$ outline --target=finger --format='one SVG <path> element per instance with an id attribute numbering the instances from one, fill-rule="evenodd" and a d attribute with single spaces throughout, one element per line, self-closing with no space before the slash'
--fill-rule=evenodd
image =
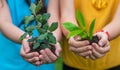
<path id="1" fill-rule="evenodd" d="M 30 50 L 30 48 L 29 44 L 28 39 L 23 39 L 22 43 L 23 47 L 23 51 L 24 49 L 27 54 Z"/>
<path id="2" fill-rule="evenodd" d="M 36 66 L 39 66 L 43 63 L 40 61 L 36 61 L 38 62 L 31 63 Z"/>
<path id="3" fill-rule="evenodd" d="M 91 58 L 89 56 L 85 56 L 86 59 Z"/>
<path id="4" fill-rule="evenodd" d="M 43 50 L 40 51 L 41 55 L 43 55 L 45 62 L 48 63 L 52 62 L 48 56 L 47 55 L 45 51 Z"/>
<path id="5" fill-rule="evenodd" d="M 69 49 L 74 52 L 76 53 L 80 53 L 88 51 L 92 49 L 92 46 L 89 45 L 87 46 L 77 48 L 70 46 Z"/>
<path id="6" fill-rule="evenodd" d="M 36 52 L 32 52 L 32 53 L 25 54 L 24 57 L 28 58 L 27 59 L 35 57 L 38 57 L 40 55 Z"/>
<path id="7" fill-rule="evenodd" d="M 51 49 L 46 48 L 45 51 L 47 55 L 52 62 L 55 62 L 57 60 L 57 56 L 54 55 L 50 50 Z"/>
<path id="8" fill-rule="evenodd" d="M 105 46 L 108 41 L 108 39 L 105 39 L 107 38 L 103 36 L 99 42 L 98 42 L 101 47 Z"/>
<path id="9" fill-rule="evenodd" d="M 105 50 L 101 53 L 105 53 L 109 52 L 110 48 L 110 46 L 108 42 L 105 46 L 106 47 L 104 47 L 100 49 Z"/>
<path id="10" fill-rule="evenodd" d="M 87 40 L 81 41 L 77 41 L 72 37 L 71 37 L 68 42 L 70 45 L 76 47 L 89 45 L 89 41 Z"/>
<path id="11" fill-rule="evenodd" d="M 25 55 L 25 51 L 23 50 L 23 46 L 22 46 L 20 51 L 20 55 L 23 56 Z"/>
<path id="12" fill-rule="evenodd" d="M 22 48 L 20 54 L 24 59 L 34 58 L 32 57 L 39 56 L 39 53 L 35 52 L 29 53 L 26 54 L 24 50 Z"/>
<path id="13" fill-rule="evenodd" d="M 97 34 L 97 38 L 98 36 L 100 40 L 98 43 L 100 46 L 104 46 L 108 41 L 108 39 L 107 35 L 103 32 L 98 32 Z"/>
<path id="14" fill-rule="evenodd" d="M 90 58 L 94 60 L 97 59 L 92 53 L 90 56 Z"/>
<path id="15" fill-rule="evenodd" d="M 103 57 L 105 55 L 98 52 L 93 48 L 92 50 L 92 54 L 97 58 Z"/>
<path id="16" fill-rule="evenodd" d="M 32 57 L 34 58 L 26 59 L 26 60 L 31 63 L 35 63 L 35 62 L 39 61 L 39 57 Z"/>
<path id="17" fill-rule="evenodd" d="M 103 54 L 109 51 L 110 47 L 111 46 L 107 45 L 104 47 L 100 47 L 96 44 L 94 43 L 92 44 L 95 50 L 102 54 Z"/>
<path id="18" fill-rule="evenodd" d="M 42 64 L 48 63 L 47 62 L 43 56 L 44 55 L 40 55 L 39 58 L 40 59 Z"/>
<path id="19" fill-rule="evenodd" d="M 88 52 L 78 53 L 79 56 L 85 57 L 88 56 L 92 54 L 92 51 L 86 51 Z"/>
<path id="20" fill-rule="evenodd" d="M 57 41 L 57 44 L 55 44 L 55 48 L 56 48 L 55 52 L 58 58 L 60 56 L 61 48 L 59 43 Z"/>
<path id="21" fill-rule="evenodd" d="M 81 39 L 81 37 L 79 36 L 74 36 L 74 38 L 76 41 L 80 41 Z"/>

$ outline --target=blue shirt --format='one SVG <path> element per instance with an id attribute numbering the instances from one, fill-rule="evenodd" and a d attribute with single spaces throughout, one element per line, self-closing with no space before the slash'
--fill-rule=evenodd
<path id="1" fill-rule="evenodd" d="M 35 66 L 29 63 L 22 58 L 20 54 L 21 45 L 13 42 L 5 37 L 4 34 L 3 36 L 1 32 L 0 35 L 0 70 L 54 70 L 54 64 L 45 64 L 41 65 L 38 67 Z M 7 0 L 7 1 L 10 11 L 13 24 L 20 28 L 20 30 L 21 28 L 22 30 L 24 25 L 20 25 L 25 23 L 22 23 L 22 21 L 24 17 L 25 16 L 31 14 L 30 9 L 29 11 L 29 7 L 25 0 Z M 48 0 L 46 0 L 46 5 L 48 2 Z"/>

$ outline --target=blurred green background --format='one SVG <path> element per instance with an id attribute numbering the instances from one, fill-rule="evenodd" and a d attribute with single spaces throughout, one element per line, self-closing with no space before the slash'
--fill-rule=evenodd
<path id="1" fill-rule="evenodd" d="M 60 57 L 55 63 L 55 70 L 62 70 L 62 62 L 63 64 L 62 56 L 60 56 Z"/>

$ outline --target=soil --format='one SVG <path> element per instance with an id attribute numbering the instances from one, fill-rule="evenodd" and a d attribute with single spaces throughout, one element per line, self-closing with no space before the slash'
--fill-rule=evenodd
<path id="1" fill-rule="evenodd" d="M 33 49 L 33 44 L 30 48 L 30 52 L 38 52 L 40 55 L 40 50 L 43 50 L 39 47 L 35 49 Z M 55 46 L 51 45 L 50 44 L 51 48 L 50 49 L 52 52 L 53 53 L 56 55 L 55 52 L 56 49 Z"/>
<path id="2" fill-rule="evenodd" d="M 93 38 L 90 42 L 90 46 L 92 43 L 97 43 L 98 45 L 99 38 L 97 36 L 93 36 Z"/>

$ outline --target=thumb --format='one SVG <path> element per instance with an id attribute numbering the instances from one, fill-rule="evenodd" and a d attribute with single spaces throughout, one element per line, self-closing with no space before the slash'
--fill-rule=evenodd
<path id="1" fill-rule="evenodd" d="M 76 36 L 73 38 L 77 41 L 80 41 L 82 39 L 78 36 Z"/>
<path id="2" fill-rule="evenodd" d="M 29 39 L 25 39 L 22 41 L 23 49 L 27 54 L 29 52 L 30 50 L 29 42 L 27 40 Z"/>
<path id="3" fill-rule="evenodd" d="M 107 39 L 104 37 L 102 37 L 98 43 L 100 46 L 103 46 L 107 44 Z"/>
<path id="4" fill-rule="evenodd" d="M 61 48 L 59 43 L 57 42 L 56 46 L 55 44 L 56 51 L 55 52 L 57 56 L 60 56 Z"/>
<path id="5" fill-rule="evenodd" d="M 105 33 L 103 32 L 99 32 L 95 34 L 100 38 L 98 39 L 100 39 L 98 43 L 100 47 L 101 45 L 103 48 L 104 44 L 105 46 L 108 40 Z"/>

